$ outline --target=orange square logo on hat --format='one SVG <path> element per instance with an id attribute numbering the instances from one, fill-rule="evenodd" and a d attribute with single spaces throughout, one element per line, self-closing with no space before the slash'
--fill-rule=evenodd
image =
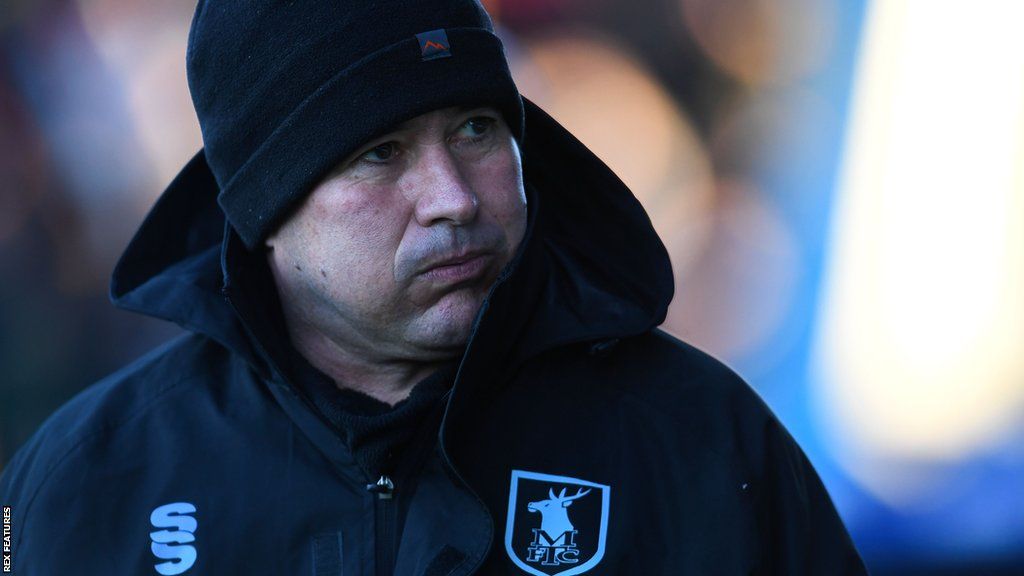
<path id="1" fill-rule="evenodd" d="M 421 51 L 422 60 L 425 61 L 449 57 L 451 56 L 450 45 L 444 28 L 430 31 L 421 33 L 416 35 Z"/>

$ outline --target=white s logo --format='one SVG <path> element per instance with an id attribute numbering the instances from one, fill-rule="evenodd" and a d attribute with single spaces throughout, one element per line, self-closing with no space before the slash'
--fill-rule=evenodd
<path id="1" fill-rule="evenodd" d="M 188 515 L 196 512 L 195 506 L 186 502 L 177 502 L 160 506 L 153 510 L 150 517 L 151 524 L 156 528 L 172 528 L 176 530 L 160 530 L 149 533 L 152 541 L 150 550 L 158 559 L 175 560 L 156 564 L 155 568 L 158 573 L 165 576 L 178 575 L 189 569 L 195 562 L 197 555 L 195 547 L 187 544 L 194 541 L 194 534 L 198 524 L 195 518 Z"/>

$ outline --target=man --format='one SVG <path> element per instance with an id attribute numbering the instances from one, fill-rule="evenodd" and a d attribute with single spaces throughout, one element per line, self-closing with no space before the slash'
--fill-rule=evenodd
<path id="1" fill-rule="evenodd" d="M 189 81 L 206 144 L 159 200 L 115 269 L 111 296 L 119 306 L 177 322 L 190 332 L 89 389 L 55 414 L 17 455 L 0 483 L 3 502 L 13 508 L 13 566 L 17 574 L 307 574 L 315 575 L 610 574 L 863 574 L 863 566 L 813 469 L 777 420 L 738 377 L 709 357 L 657 330 L 673 291 L 668 256 L 636 199 L 598 159 L 516 89 L 488 17 L 474 0 L 315 2 L 199 2 L 186 57 Z"/>

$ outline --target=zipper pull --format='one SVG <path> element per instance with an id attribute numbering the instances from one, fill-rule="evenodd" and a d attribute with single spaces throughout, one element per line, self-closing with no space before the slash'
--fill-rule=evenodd
<path id="1" fill-rule="evenodd" d="M 377 494 L 379 499 L 385 500 L 393 498 L 394 484 L 388 475 L 382 475 L 375 484 L 367 484 L 366 488 L 369 492 Z"/>

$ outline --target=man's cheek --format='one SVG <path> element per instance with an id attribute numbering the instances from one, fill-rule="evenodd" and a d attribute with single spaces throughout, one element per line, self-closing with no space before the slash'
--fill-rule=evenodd
<path id="1" fill-rule="evenodd" d="M 509 237 L 510 242 L 520 239 L 525 230 L 527 219 L 527 208 L 526 204 L 516 199 L 507 204 L 500 216 L 500 220 Z"/>

